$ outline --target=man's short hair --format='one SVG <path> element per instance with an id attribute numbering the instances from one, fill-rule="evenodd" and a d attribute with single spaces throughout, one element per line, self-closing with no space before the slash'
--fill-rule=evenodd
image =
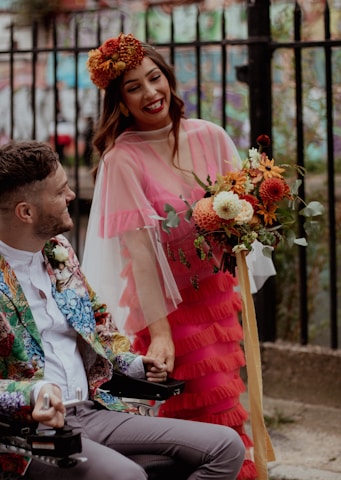
<path id="1" fill-rule="evenodd" d="M 0 207 L 7 208 L 12 201 L 15 200 L 16 194 L 22 194 L 27 186 L 43 180 L 58 169 L 59 161 L 58 155 L 54 152 L 50 145 L 46 143 L 35 141 L 25 141 L 21 142 L 12 142 L 0 147 Z"/>

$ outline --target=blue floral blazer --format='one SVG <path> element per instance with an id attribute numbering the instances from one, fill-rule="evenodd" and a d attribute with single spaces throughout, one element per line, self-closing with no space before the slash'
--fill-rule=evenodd
<path id="1" fill-rule="evenodd" d="M 65 237 L 58 235 L 50 240 L 44 247 L 43 253 L 47 270 L 50 277 L 52 294 L 67 321 L 78 333 L 78 343 L 87 374 L 90 398 L 99 402 L 108 409 L 123 411 L 130 411 L 129 406 L 117 398 L 100 389 L 101 385 L 111 378 L 114 370 L 125 373 L 136 356 L 132 351 L 129 340 L 118 332 L 105 305 L 101 303 L 81 272 L 79 262 L 71 245 Z M 25 411 L 25 418 L 29 418 L 32 409 L 30 403 L 31 391 L 36 381 L 44 379 L 44 352 L 42 342 L 30 308 L 14 272 L 4 258 L 0 255 L 0 412 L 16 416 Z M 0 457 L 0 471 L 4 466 Z"/>

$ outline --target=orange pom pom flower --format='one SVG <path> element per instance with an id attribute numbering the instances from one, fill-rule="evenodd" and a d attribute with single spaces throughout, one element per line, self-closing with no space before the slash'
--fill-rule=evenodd
<path id="1" fill-rule="evenodd" d="M 213 197 L 206 197 L 199 200 L 195 205 L 193 209 L 193 219 L 200 229 L 210 232 L 218 229 L 220 225 L 221 220 L 216 213 L 213 208 Z"/>

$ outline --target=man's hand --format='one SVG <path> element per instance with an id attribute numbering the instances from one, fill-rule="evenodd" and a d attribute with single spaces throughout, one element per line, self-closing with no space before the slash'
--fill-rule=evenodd
<path id="1" fill-rule="evenodd" d="M 151 357 L 147 356 L 142 356 L 142 360 L 146 371 L 146 377 L 148 381 L 155 382 L 165 382 L 167 379 L 167 369 L 166 364 L 159 361 Z"/>
<path id="2" fill-rule="evenodd" d="M 62 401 L 62 396 L 61 391 L 59 387 L 53 384 L 47 384 L 42 387 L 40 391 L 34 408 L 32 414 L 33 419 L 38 422 L 40 422 L 47 426 L 54 428 L 62 428 L 64 425 L 64 418 L 65 408 Z M 46 393 L 49 397 L 49 406 L 45 407 L 44 396 Z"/>

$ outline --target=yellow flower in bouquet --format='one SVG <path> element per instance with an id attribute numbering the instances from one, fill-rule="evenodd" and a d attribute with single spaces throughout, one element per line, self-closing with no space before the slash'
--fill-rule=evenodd
<path id="1" fill-rule="evenodd" d="M 219 173 L 214 184 L 208 176 L 205 183 L 194 174 L 197 182 L 201 185 L 205 192 L 204 196 L 192 206 L 185 202 L 189 208 L 185 218 L 189 221 L 194 220 L 197 233 L 194 244 L 201 259 L 210 259 L 213 255 L 213 249 L 220 248 L 222 253 L 221 263 L 217 270 L 230 270 L 233 274 L 235 264 L 234 253 L 239 250 L 251 250 L 253 242 L 257 239 L 264 247 L 264 254 L 271 255 L 272 249 L 277 246 L 280 242 L 284 242 L 291 246 L 295 244 L 306 246 L 307 242 L 306 238 L 296 238 L 295 227 L 297 220 L 297 213 L 305 217 L 305 225 L 306 231 L 311 231 L 319 225 L 313 218 L 323 213 L 323 207 L 319 202 L 313 201 L 306 205 L 298 195 L 301 180 L 296 179 L 291 188 L 283 175 L 290 166 L 286 165 L 276 165 L 275 160 L 268 157 L 264 149 L 270 145 L 270 138 L 266 135 L 261 135 L 257 138 L 258 148 L 250 148 L 248 157 L 242 163 L 240 170 L 228 172 L 223 175 Z M 166 205 L 167 218 L 162 218 L 162 228 L 169 233 L 169 228 L 177 226 L 179 221 L 175 211 L 170 205 Z M 303 168 L 296 167 L 301 175 L 305 174 Z M 304 208 L 298 211 L 298 206 L 303 204 Z"/>

